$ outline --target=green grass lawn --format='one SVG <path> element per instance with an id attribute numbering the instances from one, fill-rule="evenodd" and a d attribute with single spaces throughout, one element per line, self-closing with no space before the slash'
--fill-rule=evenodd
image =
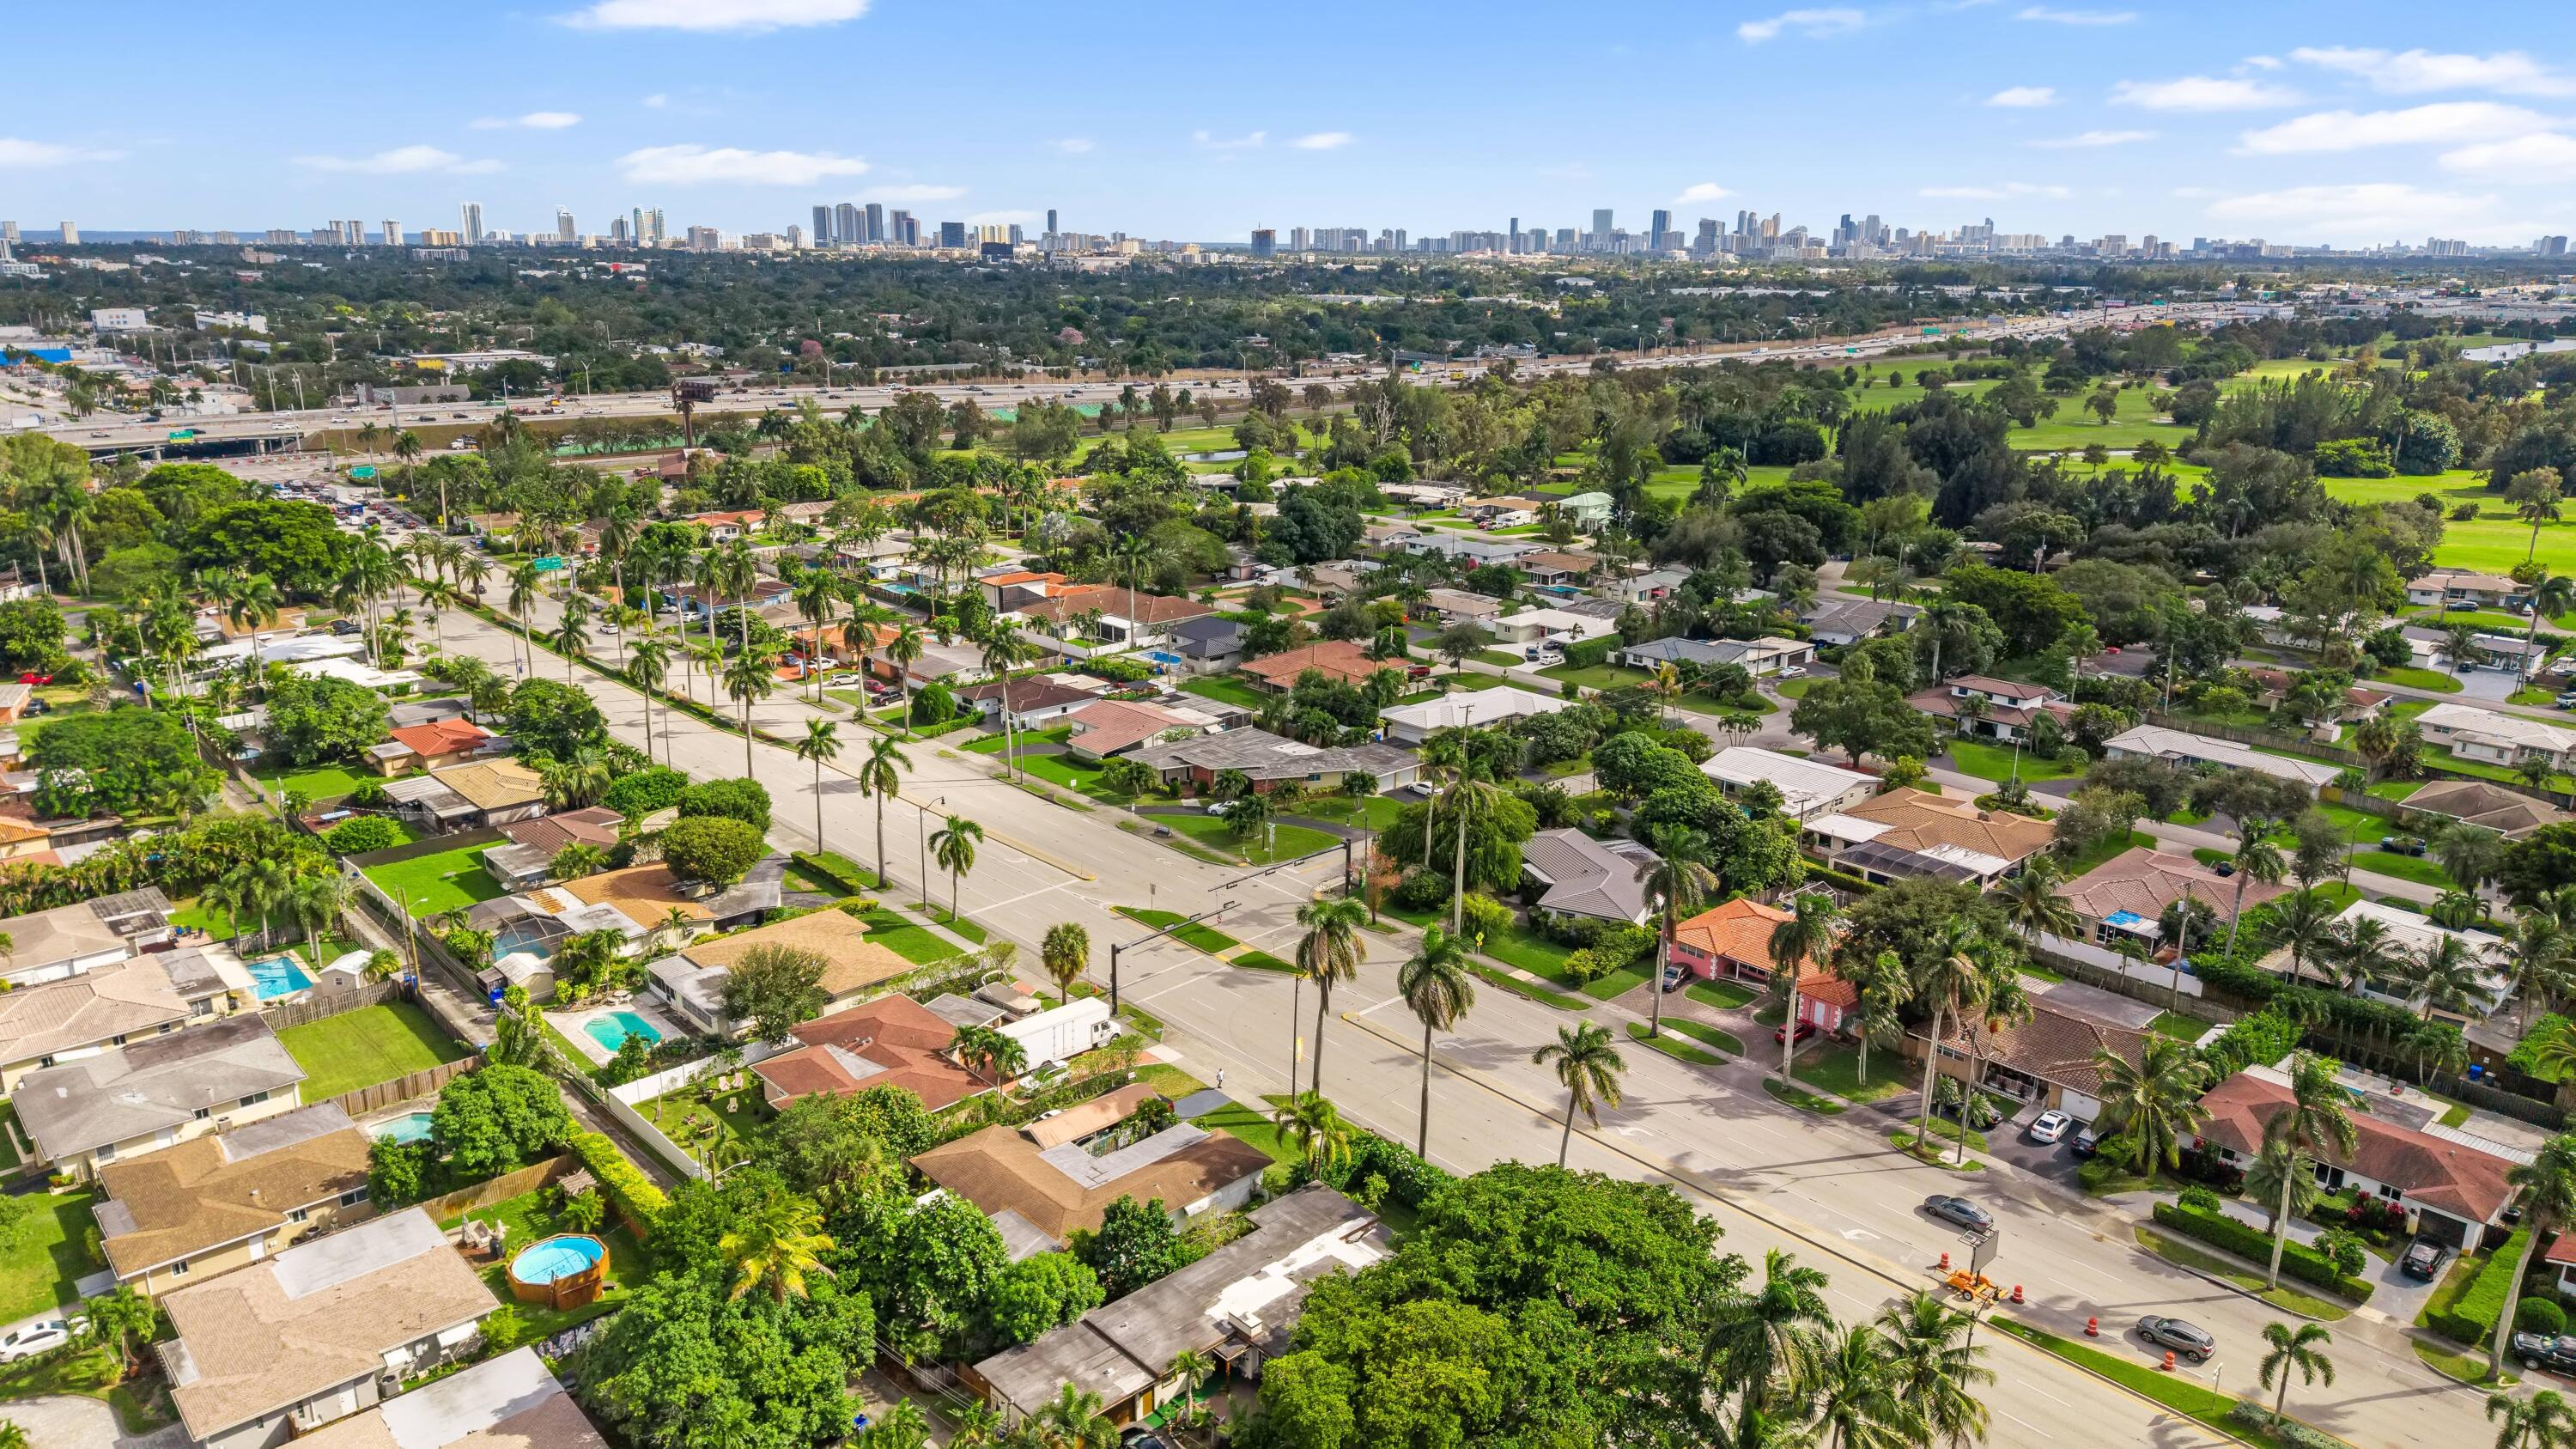
<path id="1" fill-rule="evenodd" d="M 1234 854 L 1254 865 L 1264 865 L 1296 859 L 1334 847 L 1339 838 L 1309 827 L 1281 824 L 1270 826 L 1268 841 L 1241 838 L 1221 816 L 1179 815 L 1156 817 L 1156 824 L 1166 825 L 1203 846 Z"/>
<path id="2" fill-rule="evenodd" d="M 1578 1011 L 1588 1010 L 1594 1004 L 1586 997 L 1568 994 L 1514 976 L 1498 968 L 1475 962 L 1469 967 L 1479 979 L 1498 988 L 1561 1010 Z"/>
<path id="3" fill-rule="evenodd" d="M 1632 1041 L 1680 1061 L 1703 1067 L 1718 1067 L 1724 1064 L 1724 1057 L 1670 1036 L 1651 1036 L 1645 1023 L 1629 1022 L 1625 1028 Z"/>
<path id="4" fill-rule="evenodd" d="M 1224 676 L 1200 676 L 1184 681 L 1180 687 L 1183 691 L 1219 701 L 1234 704 L 1257 711 L 1262 707 L 1266 696 L 1241 680 Z"/>
<path id="5" fill-rule="evenodd" d="M 1667 1015 L 1661 1021 L 1664 1031 L 1679 1033 L 1712 1048 L 1737 1057 L 1747 1055 L 1740 1039 L 1725 1030 L 1683 1017 Z"/>
<path id="6" fill-rule="evenodd" d="M 1477 652 L 1469 657 L 1477 662 L 1498 668 L 1508 669 L 1520 666 L 1527 661 L 1520 655 L 1506 652 L 1501 650 L 1490 649 Z"/>
<path id="7" fill-rule="evenodd" d="M 1243 1103 L 1231 1103 L 1189 1120 L 1195 1125 L 1209 1132 L 1224 1131 L 1261 1150 L 1280 1163 L 1296 1163 L 1304 1159 L 1284 1141 L 1277 1127 L 1265 1113 Z"/>
<path id="8" fill-rule="evenodd" d="M 2531 528 L 2516 518 L 2502 493 L 2487 491 L 2483 472 L 2459 469 L 2433 477 L 2396 477 L 2384 479 L 2323 479 L 2323 488 L 2330 497 L 2353 502 L 2405 501 L 2429 493 L 2443 500 L 2446 508 L 2467 502 L 2480 505 L 2477 519 L 2445 522 L 2443 541 L 2432 554 L 2435 565 L 2502 574 L 2523 561 L 2534 543 Z M 2576 521 L 2564 520 L 2540 527 L 2535 558 L 2552 573 L 2576 572 Z"/>
<path id="9" fill-rule="evenodd" d="M 1752 1003 L 1760 993 L 1742 983 L 1729 980 L 1693 981 L 1684 988 L 1686 995 L 1696 1001 L 1720 1010 L 1740 1009 Z"/>
<path id="10" fill-rule="evenodd" d="M 2283 1286 L 2266 1290 L 2263 1275 L 2246 1263 L 2145 1225 L 2132 1229 L 2138 1243 L 2156 1255 L 2185 1268 L 2216 1276 L 2282 1310 L 2313 1319 L 2336 1320 L 2349 1316 L 2349 1306 Z"/>
<path id="11" fill-rule="evenodd" d="M 596 1301 L 575 1309 L 557 1310 L 516 1302 L 507 1274 L 507 1264 L 518 1249 L 567 1230 L 558 1226 L 560 1211 L 549 1211 L 550 1201 L 559 1195 L 552 1189 L 541 1189 L 465 1215 L 465 1220 L 496 1222 L 504 1226 L 504 1251 L 497 1260 L 478 1272 L 499 1301 L 513 1305 L 520 1326 L 511 1339 L 520 1343 L 537 1341 L 617 1309 L 651 1274 L 651 1260 L 645 1248 L 609 1213 L 602 1229 L 592 1232 L 607 1248 L 606 1284 Z"/>
<path id="12" fill-rule="evenodd" d="M 1285 974 L 1295 974 L 1298 969 L 1292 962 L 1259 950 L 1249 950 L 1229 959 L 1231 964 L 1247 968 Z"/>
<path id="13" fill-rule="evenodd" d="M 1809 677 L 1802 677 L 1779 682 L 1774 687 L 1777 693 L 1786 698 L 1794 700 L 1803 698 L 1815 681 Z"/>
<path id="14" fill-rule="evenodd" d="M 423 1009 L 407 1001 L 394 1001 L 279 1030 L 277 1037 L 308 1075 L 301 1087 L 302 1100 L 309 1104 L 463 1057 L 467 1051 L 445 1035 Z"/>
<path id="15" fill-rule="evenodd" d="M 74 1281 L 91 1270 L 85 1245 L 88 1232 L 93 1225 L 94 1192 L 74 1192 L 59 1194 L 36 1194 L 26 1199 L 31 1207 L 14 1240 L 0 1251 L 0 1306 L 1 1322 L 10 1322 L 79 1300 Z"/>
<path id="16" fill-rule="evenodd" d="M 2151 846 L 2155 843 L 2153 835 L 2133 829 L 2124 836 L 2113 836 L 2095 844 L 2080 854 L 2063 860 L 2063 872 L 2069 878 L 2079 877 L 2130 849 Z"/>
<path id="17" fill-rule="evenodd" d="M 1775 1078 L 1766 1076 L 1762 1081 L 1763 1090 L 1775 1099 L 1802 1111 L 1824 1116 L 1841 1115 L 1849 1105 L 1836 1098 L 1811 1092 L 1799 1087 L 1783 1084 Z"/>
<path id="18" fill-rule="evenodd" d="M 366 876 L 419 920 L 503 895 L 500 885 L 482 868 L 481 857 L 488 846 L 474 846 L 368 867 Z"/>
<path id="19" fill-rule="evenodd" d="M 2208 1031 L 2210 1024 L 2169 1011 L 2159 1014 L 2150 1024 L 2149 1030 L 2153 1033 L 2188 1042 L 2196 1041 Z"/>
<path id="20" fill-rule="evenodd" d="M 712 1077 L 643 1103 L 639 1110 L 673 1141 L 699 1158 L 720 1167 L 747 1157 L 770 1120 L 758 1083 L 729 1092 L 711 1093 L 706 1084 Z"/>
<path id="21" fill-rule="evenodd" d="M 860 918 L 868 929 L 868 939 L 893 951 L 914 963 L 926 965 L 960 955 L 958 948 L 929 929 L 893 911 L 879 907 L 869 911 Z"/>
<path id="22" fill-rule="evenodd" d="M 1172 932 L 1173 936 L 1189 946 L 1212 955 L 1219 954 L 1240 944 L 1236 939 L 1202 923 L 1182 926 Z M 1115 912 L 1158 930 L 1175 927 L 1186 918 L 1182 914 L 1158 909 L 1117 906 Z"/>
<path id="23" fill-rule="evenodd" d="M 927 902 L 915 902 L 913 907 L 936 923 L 979 947 L 987 942 L 988 934 L 984 928 L 969 918 L 953 915 L 947 907 Z"/>
<path id="24" fill-rule="evenodd" d="M 1798 1080 L 1852 1102 L 1865 1104 L 1893 1096 L 1904 1090 L 1902 1059 L 1882 1050 L 1872 1054 L 1869 1077 L 1864 1085 L 1859 1069 L 1859 1053 L 1856 1047 L 1836 1042 L 1822 1042 L 1801 1046 L 1792 1074 Z"/>
<path id="25" fill-rule="evenodd" d="M 2448 673 L 2410 666 L 2381 667 L 2373 672 L 2371 681 L 2400 685 L 2430 692 L 2453 693 L 2462 689 L 2459 680 Z"/>
<path id="26" fill-rule="evenodd" d="M 2036 757 L 2026 748 L 2017 755 L 2013 748 L 1980 741 L 1954 739 L 1949 743 L 1947 752 L 1957 772 L 2000 784 L 2014 776 L 2017 767 L 2020 779 L 2031 782 L 2068 778 L 2083 773 L 2080 769 L 2070 768 L 2052 759 Z"/>
<path id="27" fill-rule="evenodd" d="M 1561 664 L 1538 670 L 1539 675 L 1561 681 L 1571 681 L 1586 689 L 1606 691 L 1650 682 L 1653 676 L 1641 670 L 1611 665 L 1577 666 Z M 1736 711 L 1737 707 L 1697 692 L 1680 694 L 1672 702 L 1673 707 L 1699 714 L 1722 714 Z"/>
<path id="28" fill-rule="evenodd" d="M 2372 849 L 2353 851 L 2350 858 L 2353 868 L 2446 890 L 2453 888 L 2454 883 L 2438 863 L 2427 857 L 2421 858 Z"/>
<path id="29" fill-rule="evenodd" d="M 364 782 L 385 783 L 385 778 L 368 768 L 343 765 L 322 765 L 296 770 L 282 768 L 252 771 L 253 778 L 258 779 L 281 791 L 300 793 L 315 803 L 336 800 L 353 792 Z"/>
<path id="30" fill-rule="evenodd" d="M 1377 795 L 1358 803 L 1345 796 L 1311 798 L 1299 804 L 1291 813 L 1298 816 L 1329 821 L 1336 824 L 1382 832 L 1392 826 L 1402 809 L 1401 803 L 1386 795 Z"/>

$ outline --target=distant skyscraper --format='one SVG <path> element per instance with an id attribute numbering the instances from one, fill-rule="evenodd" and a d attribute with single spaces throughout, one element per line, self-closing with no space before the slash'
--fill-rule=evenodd
<path id="1" fill-rule="evenodd" d="M 845 202 L 834 206 L 831 233 L 832 242 L 847 247 L 867 240 L 861 211 L 854 204 Z M 818 243 L 821 235 L 818 229 Z"/>
<path id="2" fill-rule="evenodd" d="M 1672 212 L 1666 208 L 1652 211 L 1651 230 L 1648 246 L 1653 250 L 1662 250 L 1674 244 L 1671 234 L 1672 230 Z"/>
<path id="3" fill-rule="evenodd" d="M 1250 252 L 1256 258 L 1269 258 L 1276 254 L 1276 232 L 1271 229 L 1256 229 L 1250 232 Z"/>
<path id="4" fill-rule="evenodd" d="M 939 246 L 943 249 L 963 249 L 967 244 L 967 228 L 964 222 L 943 222 L 938 225 Z"/>
<path id="5" fill-rule="evenodd" d="M 398 221 L 389 218 L 383 221 L 382 244 L 388 246 L 400 246 L 402 239 L 402 234 Z"/>
<path id="6" fill-rule="evenodd" d="M 612 218 L 609 240 L 612 244 L 621 246 L 629 244 L 631 239 L 630 224 L 627 217 L 620 216 Z"/>
<path id="7" fill-rule="evenodd" d="M 77 226 L 72 222 L 67 220 L 59 223 L 60 243 L 66 245 L 79 245 L 80 235 Z"/>
<path id="8" fill-rule="evenodd" d="M 1046 232 L 1051 235 L 1058 231 L 1058 214 L 1055 208 L 1049 207 L 1046 212 Z"/>
<path id="9" fill-rule="evenodd" d="M 578 239 L 574 215 L 567 209 L 558 207 L 555 232 L 557 243 L 567 245 L 572 244 Z"/>
<path id="10" fill-rule="evenodd" d="M 865 232 L 861 239 L 866 242 L 882 244 L 889 240 L 885 208 L 880 203 L 868 203 L 865 208 Z"/>
<path id="11" fill-rule="evenodd" d="M 1608 250 L 1610 235 L 1614 228 L 1613 211 L 1607 207 L 1593 210 L 1591 245 L 1594 250 Z"/>
<path id="12" fill-rule="evenodd" d="M 892 211 L 887 222 L 891 231 L 879 238 L 897 246 L 910 247 L 919 246 L 919 234 L 917 222 L 907 210 Z M 876 207 L 873 203 L 870 208 L 873 231 Z"/>
<path id="13" fill-rule="evenodd" d="M 829 204 L 814 204 L 811 210 L 813 226 L 812 234 L 815 245 L 819 247 L 831 245 L 836 239 L 833 207 Z"/>
<path id="14" fill-rule="evenodd" d="M 644 242 L 644 211 L 640 206 L 631 209 L 629 221 L 629 238 L 634 243 L 640 245 Z"/>
<path id="15" fill-rule="evenodd" d="M 668 239 L 664 212 L 659 207 L 645 210 L 644 217 L 646 228 L 642 235 L 644 246 L 659 247 Z"/>
<path id="16" fill-rule="evenodd" d="M 0 239 L 12 243 L 18 243 L 21 239 L 19 224 L 13 220 L 8 221 L 0 221 Z"/>
<path id="17" fill-rule="evenodd" d="M 461 229 L 465 236 L 467 245 L 480 245 L 484 236 L 484 215 L 482 204 L 468 202 L 460 207 Z"/>

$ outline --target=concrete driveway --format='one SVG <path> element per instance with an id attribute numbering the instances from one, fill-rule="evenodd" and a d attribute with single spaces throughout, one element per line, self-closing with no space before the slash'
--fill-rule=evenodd
<path id="1" fill-rule="evenodd" d="M 111 1409 L 102 1401 L 76 1396 L 48 1396 L 15 1401 L 7 1406 L 6 1418 L 24 1430 L 33 1449 L 176 1449 L 187 1442 L 183 1427 L 174 1423 L 144 1436 L 123 1434 Z"/>

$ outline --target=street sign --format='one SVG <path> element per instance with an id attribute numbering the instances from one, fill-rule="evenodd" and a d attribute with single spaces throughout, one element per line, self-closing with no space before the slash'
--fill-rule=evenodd
<path id="1" fill-rule="evenodd" d="M 1998 1227 L 1987 1232 L 1974 1243 L 1971 1249 L 1970 1268 L 1971 1273 L 1982 1274 L 1984 1270 L 1996 1257 L 1999 1247 L 2001 1231 Z"/>
<path id="2" fill-rule="evenodd" d="M 349 469 L 348 476 L 356 480 L 373 479 L 376 475 L 377 470 L 371 465 L 359 465 Z"/>

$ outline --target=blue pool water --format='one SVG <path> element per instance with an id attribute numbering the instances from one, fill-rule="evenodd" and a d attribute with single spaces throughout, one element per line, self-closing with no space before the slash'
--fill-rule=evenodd
<path id="1" fill-rule="evenodd" d="M 398 1143 L 411 1144 L 427 1140 L 431 1134 L 432 1114 L 425 1112 L 416 1112 L 376 1125 L 371 1134 L 380 1140 L 390 1140 Z"/>
<path id="2" fill-rule="evenodd" d="M 314 985 L 314 980 L 292 956 L 282 956 L 250 964 L 248 970 L 253 980 L 256 996 L 264 1002 L 308 990 Z"/>
<path id="3" fill-rule="evenodd" d="M 583 1272 L 601 1260 L 605 1251 L 603 1243 L 589 1237 L 560 1237 L 547 1239 L 522 1250 L 512 1261 L 509 1272 L 520 1281 L 531 1284 L 545 1284 Z"/>
<path id="4" fill-rule="evenodd" d="M 640 1038 L 648 1047 L 661 1041 L 661 1033 L 649 1022 L 634 1012 L 621 1010 L 592 1018 L 584 1023 L 583 1031 L 594 1041 L 612 1053 L 618 1051 L 629 1037 Z"/>
<path id="5" fill-rule="evenodd" d="M 497 934 L 492 949 L 492 959 L 497 962 L 516 952 L 525 952 L 542 959 L 551 958 L 552 946 L 548 933 L 540 929 L 526 926 L 511 926 Z"/>

